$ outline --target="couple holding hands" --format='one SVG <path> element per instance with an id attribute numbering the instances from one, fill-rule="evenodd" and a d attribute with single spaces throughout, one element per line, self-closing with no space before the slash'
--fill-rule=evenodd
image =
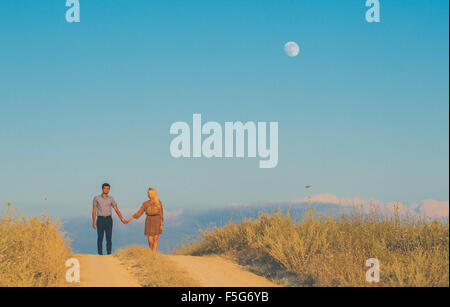
<path id="1" fill-rule="evenodd" d="M 133 219 L 139 219 L 145 212 L 147 216 L 145 223 L 145 228 L 144 233 L 148 238 L 149 247 L 154 251 L 157 251 L 159 235 L 162 233 L 164 220 L 162 203 L 159 199 L 157 192 L 154 188 L 149 188 L 147 193 L 149 200 L 144 202 L 138 211 L 132 217 L 127 220 L 124 219 L 121 214 L 113 197 L 109 196 L 109 194 L 111 187 L 107 182 L 102 185 L 102 193 L 94 198 L 92 215 L 93 221 L 93 228 L 97 230 L 98 239 L 97 240 L 98 254 L 102 256 L 103 238 L 106 233 L 106 240 L 107 254 L 110 255 L 112 250 L 112 227 L 113 227 L 112 212 L 113 208 L 123 223 L 127 224 Z"/>

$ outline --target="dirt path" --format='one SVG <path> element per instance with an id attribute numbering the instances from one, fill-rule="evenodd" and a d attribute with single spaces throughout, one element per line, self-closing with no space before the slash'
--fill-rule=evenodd
<path id="1" fill-rule="evenodd" d="M 218 256 L 203 256 L 199 257 L 195 256 L 168 255 L 169 259 L 178 264 L 180 268 L 185 270 L 204 287 L 238 287 L 242 286 L 253 287 L 273 287 L 277 285 L 262 277 L 254 274 L 246 270 L 240 266 L 230 261 Z M 85 287 L 140 287 L 139 283 L 135 277 L 120 263 L 119 259 L 113 256 L 105 256 L 82 254 L 76 254 L 75 256 L 80 262 L 80 286 Z"/>
<path id="2" fill-rule="evenodd" d="M 98 255 L 76 254 L 75 256 L 80 262 L 80 286 L 85 287 L 138 287 L 140 286 L 137 280 L 125 268 L 116 257 L 109 255 L 102 256 Z"/>
<path id="3" fill-rule="evenodd" d="M 169 255 L 170 259 L 176 262 L 179 266 L 187 271 L 192 277 L 200 282 L 202 286 L 207 287 L 276 287 L 277 285 L 262 277 L 248 271 L 236 264 L 219 256 L 195 256 Z"/>

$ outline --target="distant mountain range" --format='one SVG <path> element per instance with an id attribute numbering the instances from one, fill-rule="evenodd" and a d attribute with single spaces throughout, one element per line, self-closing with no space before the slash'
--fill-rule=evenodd
<path id="1" fill-rule="evenodd" d="M 302 216 L 308 209 L 308 199 L 304 198 L 288 202 L 271 202 L 248 204 L 235 203 L 228 206 L 204 209 L 180 209 L 172 211 L 165 209 L 164 233 L 160 236 L 159 250 L 166 253 L 172 250 L 184 242 L 198 239 L 199 230 L 214 226 L 223 226 L 232 221 L 238 222 L 244 218 L 257 217 L 259 212 L 264 211 L 270 213 L 281 209 L 284 213 L 288 210 L 292 216 Z M 343 210 L 347 210 L 356 205 L 366 211 L 375 206 L 386 212 L 391 212 L 397 207 L 400 213 L 409 212 L 414 215 L 425 215 L 429 217 L 449 217 L 449 203 L 432 200 L 424 200 L 418 204 L 406 205 L 399 203 L 384 203 L 376 200 L 366 201 L 359 199 L 340 199 L 330 194 L 315 195 L 309 199 L 312 208 L 324 214 L 337 214 Z M 92 220 L 90 216 L 80 217 L 68 218 L 63 220 L 63 230 L 72 241 L 72 248 L 75 252 L 96 254 L 96 231 L 92 227 Z M 124 226 L 118 218 L 114 215 L 113 240 L 113 249 L 115 250 L 132 244 L 147 245 L 147 239 L 144 235 L 144 227 L 145 215 L 139 220 L 134 220 Z M 123 209 L 122 212 L 125 217 L 131 216 L 136 210 Z"/>

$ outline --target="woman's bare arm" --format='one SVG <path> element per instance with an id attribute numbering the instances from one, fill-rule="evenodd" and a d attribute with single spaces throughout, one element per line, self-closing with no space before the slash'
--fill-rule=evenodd
<path id="1" fill-rule="evenodd" d="M 131 218 L 126 221 L 127 223 L 133 219 L 133 218 L 135 219 L 139 219 L 145 211 L 145 208 L 143 204 L 138 211 L 139 212 L 136 212 Z"/>
<path id="2" fill-rule="evenodd" d="M 164 216 L 162 203 L 160 203 L 161 209 L 161 232 L 163 229 Z"/>

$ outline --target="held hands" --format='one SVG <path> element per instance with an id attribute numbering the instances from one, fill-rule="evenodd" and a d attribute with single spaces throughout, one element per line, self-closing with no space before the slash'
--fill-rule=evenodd
<path id="1" fill-rule="evenodd" d="M 129 218 L 128 220 L 124 220 L 123 222 L 124 224 L 128 224 L 133 218 L 133 217 Z"/>

